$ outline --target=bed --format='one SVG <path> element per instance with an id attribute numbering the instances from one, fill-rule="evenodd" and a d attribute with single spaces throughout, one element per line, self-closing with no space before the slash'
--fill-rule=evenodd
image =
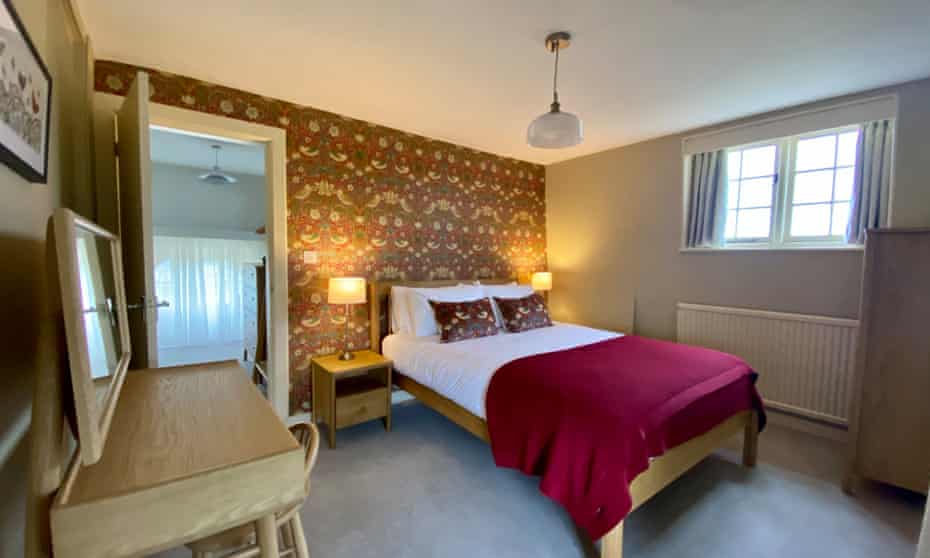
<path id="1" fill-rule="evenodd" d="M 457 343 L 439 344 L 435 337 L 418 337 L 406 335 L 389 335 L 390 291 L 393 286 L 424 287 L 440 287 L 457 285 L 460 281 L 428 281 L 422 282 L 387 281 L 371 283 L 371 346 L 393 359 L 395 366 L 394 383 L 428 406 L 484 441 L 492 443 L 486 416 L 485 397 L 489 382 L 502 364 L 547 350 L 563 352 L 588 345 L 602 345 L 618 339 L 623 335 L 576 325 L 557 323 L 553 326 L 516 334 L 503 334 Z M 650 460 L 647 468 L 636 476 L 629 485 L 629 494 L 632 500 L 631 512 L 718 448 L 730 438 L 739 435 L 743 436 L 743 464 L 749 468 L 755 465 L 759 422 L 756 410 L 746 410 L 732 414 L 705 432 L 682 441 Z M 623 524 L 622 520 L 601 538 L 601 558 L 622 558 Z M 508 283 L 511 279 L 501 280 L 481 280 L 487 285 Z"/>

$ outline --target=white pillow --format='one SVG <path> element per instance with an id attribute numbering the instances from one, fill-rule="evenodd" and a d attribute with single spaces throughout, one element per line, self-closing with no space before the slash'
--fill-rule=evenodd
<path id="1" fill-rule="evenodd" d="M 390 294 L 390 331 L 393 333 L 411 333 L 412 329 L 410 325 L 409 314 L 409 288 L 400 286 L 392 286 Z"/>
<path id="2" fill-rule="evenodd" d="M 486 297 L 481 286 L 456 286 L 433 288 L 409 288 L 407 300 L 408 304 L 410 331 L 406 332 L 419 336 L 437 335 L 439 332 L 434 313 L 428 300 L 443 302 L 459 302 L 475 300 Z"/>
<path id="3" fill-rule="evenodd" d="M 506 298 L 522 298 L 531 295 L 534 291 L 530 285 L 519 285 L 515 283 L 504 285 L 481 285 L 486 296 L 490 298 L 498 327 L 504 327 L 503 318 L 500 310 L 493 297 Z"/>

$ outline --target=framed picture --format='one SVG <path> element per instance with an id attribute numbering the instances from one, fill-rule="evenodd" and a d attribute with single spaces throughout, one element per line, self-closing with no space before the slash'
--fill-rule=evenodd
<path id="1" fill-rule="evenodd" d="M 52 85 L 51 76 L 28 35 L 10 0 L 3 0 L 0 6 L 0 161 L 31 182 L 46 183 L 47 175 Z"/>

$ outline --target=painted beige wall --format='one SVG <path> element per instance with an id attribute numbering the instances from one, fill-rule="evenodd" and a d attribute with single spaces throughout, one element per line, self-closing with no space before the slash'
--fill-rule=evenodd
<path id="1" fill-rule="evenodd" d="M 12 0 L 53 77 L 53 103 L 48 184 L 31 184 L 0 164 L 0 261 L 4 262 L 0 280 L 0 298 L 4 319 L 0 328 L 0 436 L 0 533 L 0 556 L 22 556 L 29 454 L 28 432 L 35 370 L 41 366 L 55 366 L 54 357 L 60 340 L 55 321 L 47 309 L 45 258 L 46 222 L 52 211 L 62 205 L 69 206 L 86 215 L 93 215 L 93 193 L 90 188 L 88 143 L 89 110 L 80 107 L 87 98 L 83 70 L 86 57 L 80 36 L 66 0 Z"/>
<path id="2" fill-rule="evenodd" d="M 631 331 L 634 313 L 637 334 L 674 339 L 676 326 L 675 305 L 679 301 L 855 318 L 858 312 L 862 255 L 861 251 L 680 253 L 683 169 L 680 140 L 694 131 L 653 140 L 547 166 L 548 256 L 555 283 L 551 297 L 553 314 L 560 319 Z M 899 111 L 892 213 L 894 226 L 930 226 L 930 102 L 930 79 L 848 97 L 894 92 L 899 96 Z M 840 100 L 836 99 L 798 108 L 808 108 Z"/>

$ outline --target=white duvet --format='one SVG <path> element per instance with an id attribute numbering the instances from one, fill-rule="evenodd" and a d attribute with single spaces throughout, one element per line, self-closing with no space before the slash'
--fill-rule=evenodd
<path id="1" fill-rule="evenodd" d="M 420 337 L 408 334 L 392 334 L 385 338 L 382 345 L 382 353 L 393 361 L 396 370 L 449 399 L 481 418 L 485 418 L 485 396 L 493 374 L 506 363 L 523 357 L 586 345 L 621 336 L 617 333 L 570 324 L 558 323 L 551 326 L 518 333 L 499 333 L 498 335 L 450 343 L 439 343 L 439 335 Z"/>

